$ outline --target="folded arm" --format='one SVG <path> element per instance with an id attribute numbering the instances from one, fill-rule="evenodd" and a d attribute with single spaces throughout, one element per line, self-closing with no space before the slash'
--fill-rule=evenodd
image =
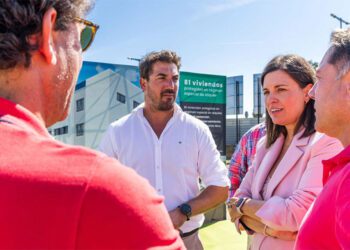
<path id="1" fill-rule="evenodd" d="M 300 179 L 298 186 L 289 197 L 282 197 L 276 195 L 265 201 L 255 200 L 248 200 L 241 209 L 244 214 L 265 224 L 269 227 L 279 231 L 289 231 L 293 232 L 298 230 L 302 220 L 308 209 L 322 188 L 322 160 L 327 159 L 331 157 L 341 150 L 341 146 L 339 142 L 332 138 L 326 137 L 322 137 L 314 144 L 308 146 L 311 147 L 309 154 L 311 154 L 306 162 L 305 169 Z M 252 197 L 249 194 L 249 186 L 254 180 L 253 176 L 249 176 L 249 180 L 244 180 L 240 188 L 236 193 L 237 197 Z M 250 169 L 247 175 L 248 176 Z"/>
<path id="2" fill-rule="evenodd" d="M 280 239 L 290 241 L 294 241 L 296 238 L 297 232 L 283 231 L 273 230 L 275 229 L 270 228 L 261 222 L 255 219 L 248 216 L 242 216 L 240 220 L 242 222 L 247 226 L 254 231 L 258 233 L 264 234 L 264 235 Z"/>

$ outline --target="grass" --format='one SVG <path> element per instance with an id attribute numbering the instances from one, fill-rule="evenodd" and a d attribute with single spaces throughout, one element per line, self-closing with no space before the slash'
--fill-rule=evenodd
<path id="1" fill-rule="evenodd" d="M 205 250 L 230 250 L 234 249 L 239 250 L 247 250 L 247 236 L 244 232 L 240 236 L 236 231 L 234 224 L 229 221 L 231 220 L 224 220 L 217 222 L 205 226 L 200 229 L 199 234 Z"/>

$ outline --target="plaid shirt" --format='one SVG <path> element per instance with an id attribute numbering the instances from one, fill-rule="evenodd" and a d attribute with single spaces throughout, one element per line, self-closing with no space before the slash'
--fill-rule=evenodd
<path id="1" fill-rule="evenodd" d="M 233 197 L 234 194 L 239 187 L 242 180 L 247 173 L 248 169 L 252 164 L 253 159 L 256 152 L 256 147 L 258 140 L 266 134 L 265 123 L 260 123 L 252 128 L 243 135 L 233 154 L 230 162 L 229 171 L 229 176 L 231 184 L 229 198 Z"/>

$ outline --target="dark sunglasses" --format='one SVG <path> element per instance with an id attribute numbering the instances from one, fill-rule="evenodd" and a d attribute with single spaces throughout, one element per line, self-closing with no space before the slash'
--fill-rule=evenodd
<path id="1" fill-rule="evenodd" d="M 99 27 L 100 26 L 84 19 L 77 17 L 75 17 L 74 20 L 85 25 L 84 29 L 81 32 L 80 39 L 81 47 L 83 52 L 87 50 L 92 43 L 94 39 L 96 33 Z"/>

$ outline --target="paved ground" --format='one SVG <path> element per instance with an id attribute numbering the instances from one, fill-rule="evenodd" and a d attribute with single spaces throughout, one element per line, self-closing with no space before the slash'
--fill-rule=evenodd
<path id="1" fill-rule="evenodd" d="M 207 250 L 246 250 L 247 236 L 244 232 L 240 236 L 236 231 L 234 225 L 228 220 L 223 220 L 225 221 L 220 221 L 209 225 L 200 229 L 200 236 L 204 245 L 204 249 Z"/>

